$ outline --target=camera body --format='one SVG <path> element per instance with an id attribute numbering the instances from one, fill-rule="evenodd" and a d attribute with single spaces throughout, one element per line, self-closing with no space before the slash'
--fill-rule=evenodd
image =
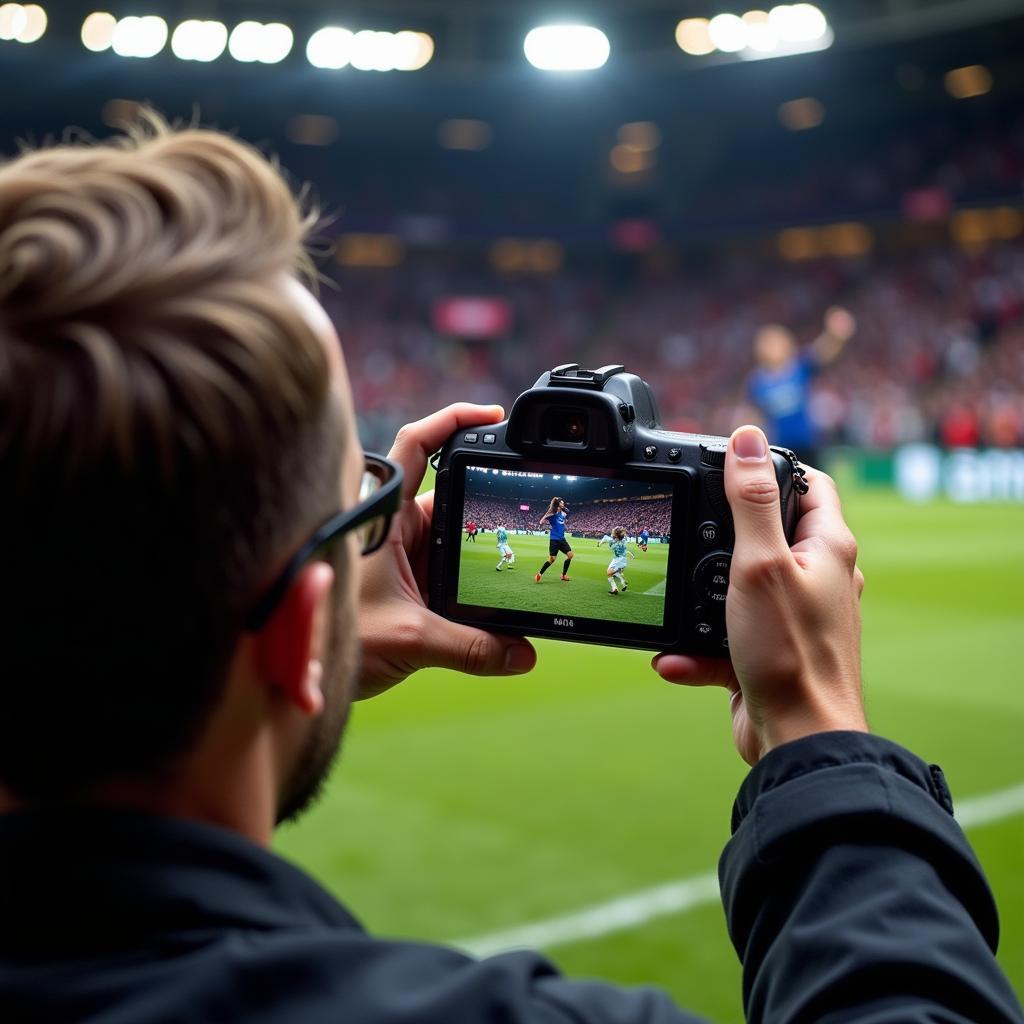
<path id="1" fill-rule="evenodd" d="M 457 431 L 435 458 L 436 477 L 429 574 L 429 607 L 447 618 L 493 630 L 593 643 L 724 656 L 729 651 L 724 614 L 734 533 L 723 483 L 727 438 L 663 430 L 649 384 L 617 364 L 591 371 L 567 363 L 541 375 L 534 386 L 516 399 L 507 421 Z M 780 490 L 783 527 L 791 542 L 799 514 L 799 495 L 807 490 L 803 469 L 792 452 L 773 446 L 771 453 Z M 486 554 L 489 534 L 497 538 L 498 565 Z M 464 524 L 472 519 L 482 533 L 464 531 Z"/>

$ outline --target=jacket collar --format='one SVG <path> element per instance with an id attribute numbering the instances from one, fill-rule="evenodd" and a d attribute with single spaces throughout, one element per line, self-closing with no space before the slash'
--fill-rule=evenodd
<path id="1" fill-rule="evenodd" d="M 302 927 L 362 930 L 356 920 L 311 878 L 287 862 L 233 832 L 207 824 L 119 810 L 66 808 L 0 814 L 0 949 L 25 953 L 38 944 L 52 952 L 56 946 L 93 951 L 178 934 L 230 929 L 261 930 Z"/>

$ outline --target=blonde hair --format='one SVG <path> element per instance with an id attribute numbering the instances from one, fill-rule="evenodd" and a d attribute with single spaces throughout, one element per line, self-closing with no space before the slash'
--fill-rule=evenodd
<path id="1" fill-rule="evenodd" d="M 0 169 L 0 386 L 5 404 L 13 397 L 29 419 L 31 440 L 36 446 L 52 449 L 63 438 L 68 456 L 88 461 L 90 454 L 111 444 L 126 468 L 132 464 L 139 431 L 153 432 L 165 472 L 173 472 L 172 406 L 180 400 L 209 444 L 222 443 L 239 417 L 255 427 L 268 417 L 280 423 L 304 417 L 307 405 L 323 401 L 327 360 L 320 344 L 300 315 L 268 288 L 278 276 L 309 266 L 303 245 L 310 226 L 278 172 L 256 151 L 235 139 L 205 130 L 171 131 L 157 115 L 147 112 L 131 132 L 104 145 L 62 146 L 26 153 Z M 94 399 L 87 409 L 77 408 L 85 385 Z M 31 396 L 24 389 L 35 381 L 39 386 Z"/>
<path id="2" fill-rule="evenodd" d="M 0 491 L 0 588 L 9 614 L 0 627 L 3 711 L 0 715 L 0 780 L 22 795 L 57 794 L 111 776 L 153 772 L 192 740 L 218 693 L 245 616 L 273 568 L 315 523 L 338 509 L 341 433 L 323 345 L 281 286 L 285 277 L 309 266 L 304 246 L 312 221 L 273 164 L 240 140 L 202 129 L 175 131 L 149 112 L 132 131 L 104 144 L 55 147 L 26 153 L 0 167 Z"/>

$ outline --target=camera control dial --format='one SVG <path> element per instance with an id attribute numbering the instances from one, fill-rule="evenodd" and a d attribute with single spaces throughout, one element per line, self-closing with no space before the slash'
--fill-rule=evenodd
<path id="1" fill-rule="evenodd" d="M 729 582 L 731 554 L 725 551 L 717 551 L 708 555 L 698 563 L 693 577 L 698 599 L 708 607 L 717 610 L 720 614 L 724 611 Z"/>

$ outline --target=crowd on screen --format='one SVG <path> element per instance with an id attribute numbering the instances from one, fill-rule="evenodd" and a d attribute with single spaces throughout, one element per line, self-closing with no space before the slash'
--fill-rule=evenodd
<path id="1" fill-rule="evenodd" d="M 652 383 L 666 427 L 727 434 L 736 424 L 760 419 L 747 394 L 746 381 L 753 364 L 752 339 L 759 325 L 776 321 L 792 328 L 803 342 L 820 331 L 822 312 L 835 302 L 848 306 L 858 319 L 858 333 L 841 357 L 816 378 L 810 410 L 825 443 L 884 449 L 923 439 L 949 446 L 1018 446 L 1024 444 L 1024 243 L 1014 240 L 972 254 L 947 245 L 889 258 L 773 264 L 736 259 L 705 269 L 660 270 L 618 275 L 608 268 L 543 276 L 499 277 L 481 269 L 466 272 L 406 266 L 387 271 L 347 272 L 324 298 L 341 334 L 352 375 L 365 443 L 382 445 L 406 419 L 451 401 L 509 402 L 545 369 L 564 361 L 594 366 L 620 362 Z M 503 295 L 515 311 L 511 335 L 483 343 L 441 337 L 430 325 L 434 300 L 453 293 Z"/>
<path id="2" fill-rule="evenodd" d="M 571 535 L 587 534 L 599 537 L 617 526 L 623 527 L 630 536 L 636 536 L 644 527 L 652 537 L 668 536 L 671 529 L 671 497 L 634 501 L 598 502 L 574 503 L 567 499 L 569 510 L 567 530 Z M 500 525 L 513 532 L 530 532 L 540 530 L 539 522 L 547 508 L 544 503 L 530 503 L 514 499 L 504 499 L 467 497 L 464 503 L 463 522 L 474 522 L 478 527 L 490 532 Z M 530 504 L 530 511 L 521 510 L 521 504 Z"/>

